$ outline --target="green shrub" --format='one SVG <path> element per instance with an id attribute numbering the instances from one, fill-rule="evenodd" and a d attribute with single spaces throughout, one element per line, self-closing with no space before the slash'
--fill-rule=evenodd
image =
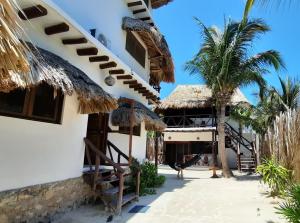
<path id="1" fill-rule="evenodd" d="M 286 197 L 286 201 L 279 205 L 277 213 L 283 216 L 288 222 L 293 223 L 299 223 L 300 221 L 300 186 L 299 184 L 297 185 L 293 185 L 287 192 Z"/>
<path id="2" fill-rule="evenodd" d="M 154 164 L 150 163 L 151 162 L 146 162 L 143 164 L 139 164 L 139 162 L 135 159 L 134 159 L 130 168 L 131 168 L 131 172 L 135 174 L 139 169 L 141 170 L 140 183 L 140 195 L 155 194 L 156 192 L 155 188 L 159 187 L 163 185 L 165 181 L 165 176 L 159 176 L 157 173 L 157 169 Z M 132 178 L 129 184 L 132 189 L 136 187 L 135 186 L 136 178 Z"/>
<path id="3" fill-rule="evenodd" d="M 269 186 L 271 190 L 271 196 L 275 196 L 282 195 L 287 187 L 290 181 L 290 174 L 291 172 L 282 166 L 277 163 L 274 158 L 270 159 L 265 159 L 262 164 L 258 166 L 256 171 L 263 176 L 262 177 L 263 182 Z"/>

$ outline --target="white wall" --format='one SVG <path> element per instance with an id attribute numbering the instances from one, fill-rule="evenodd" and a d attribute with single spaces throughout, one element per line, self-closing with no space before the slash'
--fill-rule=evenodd
<path id="1" fill-rule="evenodd" d="M 164 141 L 211 141 L 212 139 L 212 132 L 164 132 Z"/>
<path id="2" fill-rule="evenodd" d="M 62 180 L 75 177 L 79 177 L 82 173 L 84 154 L 84 144 L 83 139 L 86 135 L 87 121 L 87 115 L 82 115 L 78 114 L 78 104 L 76 94 L 71 97 L 66 97 L 63 113 L 63 120 L 62 125 L 58 125 L 40 122 L 0 116 L 0 177 L 1 181 L 0 186 L 0 191 L 23 187 L 38 184 Z M 104 84 L 104 79 L 107 74 L 99 69 L 99 64 L 92 64 L 88 61 L 88 57 L 81 57 L 77 56 L 75 47 L 71 46 L 65 46 L 61 43 L 61 39 L 72 35 L 72 31 L 47 37 L 44 33 L 45 25 L 61 21 L 55 13 L 49 10 L 46 24 L 39 19 L 32 20 L 31 23 L 25 22 L 26 26 L 24 28 L 29 35 L 29 38 L 38 46 L 54 53 L 63 58 L 83 71 L 106 91 L 117 98 L 121 96 L 131 98 L 146 104 L 146 99 L 118 81 L 113 87 L 109 87 Z M 125 5 L 118 0 L 100 1 L 102 6 L 94 5 L 98 2 L 94 0 L 92 6 L 93 9 L 98 8 L 103 13 L 110 14 L 110 18 L 102 17 L 102 14 L 98 14 L 98 20 L 106 24 L 105 32 L 115 38 L 114 41 L 119 39 L 122 34 L 121 25 L 118 28 L 120 32 L 110 33 L 109 21 L 115 19 L 121 22 L 117 18 L 121 17 L 121 9 L 125 12 Z M 142 137 L 134 137 L 133 144 L 133 155 L 141 159 L 145 157 L 146 143 L 146 133 L 143 127 Z M 110 140 L 122 149 L 128 154 L 127 146 L 128 140 L 124 135 L 116 134 L 116 136 L 109 136 Z M 90 8 L 85 8 L 81 13 L 88 17 L 90 14 L 85 12 Z M 73 0 L 66 1 L 63 2 L 76 5 Z M 114 46 L 115 52 L 121 45 Z M 109 2 L 114 2 L 114 5 L 106 4 Z M 118 29 L 114 25 L 111 30 Z M 25 3 L 25 0 L 20 0 L 21 3 Z M 83 5 L 88 7 L 91 3 Z M 112 8 L 106 7 L 116 7 L 116 11 Z M 31 0 L 27 0 L 26 4 Z"/>
<path id="3" fill-rule="evenodd" d="M 68 14 L 77 22 L 84 28 L 88 31 L 95 28 L 97 29 L 96 38 L 100 32 L 109 40 L 109 48 L 130 67 L 145 80 L 148 81 L 149 77 L 150 69 L 149 64 L 148 55 L 146 55 L 146 65 L 144 69 L 125 49 L 126 37 L 126 32 L 122 28 L 122 21 L 123 17 L 128 16 L 134 18 L 134 17 L 131 11 L 124 0 L 88 0 L 88 2 L 81 0 L 52 0 Z M 141 39 L 136 35 L 140 42 L 144 47 L 147 51 L 147 48 Z"/>
<path id="4" fill-rule="evenodd" d="M 38 184 L 56 181 L 81 176 L 84 154 L 84 144 L 83 139 L 86 134 L 87 115 L 80 115 L 77 113 L 78 107 L 78 103 L 75 95 L 71 97 L 65 97 L 65 101 L 63 115 L 63 120 L 61 125 L 0 116 L 0 177 L 1 181 L 0 186 L 0 191 L 28 186 Z"/>
<path id="5" fill-rule="evenodd" d="M 145 129 L 145 125 L 143 122 L 141 125 L 141 135 L 139 136 L 133 136 L 132 152 L 132 156 L 137 159 L 141 162 L 145 159 L 146 155 L 146 141 L 147 133 Z M 122 151 L 127 155 L 129 154 L 129 135 L 116 133 L 109 133 L 108 137 L 108 141 L 109 140 L 114 144 Z M 110 127 L 114 130 L 118 130 L 118 127 L 112 126 Z M 114 159 L 117 160 L 117 154 L 113 152 Z"/>

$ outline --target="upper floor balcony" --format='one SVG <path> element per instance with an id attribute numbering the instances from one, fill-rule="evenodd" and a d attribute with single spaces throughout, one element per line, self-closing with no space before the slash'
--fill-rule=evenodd
<path id="1" fill-rule="evenodd" d="M 168 128 L 209 128 L 216 127 L 216 122 L 215 117 L 211 114 L 201 114 L 197 115 L 174 115 L 166 116 L 162 117 L 163 122 L 164 121 Z"/>

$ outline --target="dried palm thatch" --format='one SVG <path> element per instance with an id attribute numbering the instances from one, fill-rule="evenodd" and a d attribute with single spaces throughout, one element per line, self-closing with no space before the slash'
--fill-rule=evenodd
<path id="1" fill-rule="evenodd" d="M 18 6 L 15 0 L 0 0 L 0 91 L 6 91 L 9 89 L 14 87 L 11 82 L 11 72 L 18 73 L 21 78 L 22 78 L 23 82 L 27 83 L 29 78 L 28 74 L 30 70 L 30 65 L 28 59 L 28 55 L 31 53 L 27 46 L 20 41 L 20 39 L 24 34 L 23 30 L 21 27 L 21 22 L 19 17 L 17 14 Z"/>
<path id="2" fill-rule="evenodd" d="M 288 169 L 294 171 L 294 175 L 297 181 L 300 182 L 300 110 L 296 111 L 289 110 L 276 118 L 272 127 L 269 128 L 265 138 L 270 151 L 270 154 L 274 156 L 280 164 L 284 166 Z"/>
<path id="3" fill-rule="evenodd" d="M 211 106 L 213 101 L 212 93 L 211 89 L 204 85 L 178 85 L 172 93 L 157 106 L 156 110 L 159 111 L 170 109 L 195 108 L 198 108 Z M 242 103 L 249 103 L 247 99 L 238 88 L 235 93 L 231 99 L 231 105 L 234 105 Z"/>
<path id="4" fill-rule="evenodd" d="M 166 5 L 174 0 L 152 0 L 151 2 L 152 8 L 156 9 L 157 8 L 162 7 L 160 6 Z"/>
<path id="5" fill-rule="evenodd" d="M 156 114 L 141 103 L 136 101 L 134 103 L 133 122 L 133 126 L 137 126 L 143 122 L 145 122 L 145 127 L 147 131 L 162 131 L 166 128 L 166 124 L 159 118 L 157 114 Z M 131 105 L 130 104 L 126 102 L 122 102 L 122 100 L 120 100 L 118 109 L 117 109 L 113 111 L 111 116 L 112 124 L 115 126 L 129 127 L 130 125 L 131 109 Z"/>
<path id="6" fill-rule="evenodd" d="M 155 28 L 151 26 L 147 23 L 139 19 L 135 19 L 128 17 L 124 17 L 123 22 L 122 29 L 129 31 L 135 31 L 141 38 L 147 46 L 148 50 L 149 57 L 151 61 L 151 65 L 150 68 L 151 72 L 150 74 L 152 81 L 158 84 L 162 81 L 167 82 L 175 82 L 174 75 L 174 66 L 171 54 L 167 43 L 163 35 L 160 34 Z"/>
<path id="7" fill-rule="evenodd" d="M 23 76 L 17 73 L 10 73 L 10 83 L 19 88 L 29 87 L 37 85 L 42 82 L 44 82 L 52 86 L 57 89 L 61 89 L 66 94 L 71 95 L 75 92 L 77 93 L 79 102 L 79 112 L 83 114 L 98 113 L 105 113 L 117 108 L 117 100 L 110 95 L 94 82 L 83 72 L 71 64 L 60 57 L 46 50 L 39 48 L 34 48 L 32 45 L 28 44 L 34 56 L 30 61 L 30 69 L 31 77 L 30 82 L 26 83 Z"/>

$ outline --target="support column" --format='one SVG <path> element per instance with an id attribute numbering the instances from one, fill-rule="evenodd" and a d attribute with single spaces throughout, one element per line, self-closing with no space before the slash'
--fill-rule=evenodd
<path id="1" fill-rule="evenodd" d="M 130 104 L 131 108 L 130 121 L 130 128 L 129 143 L 129 165 L 131 165 L 132 161 L 132 146 L 133 130 L 133 126 L 134 110 L 134 104 L 135 104 L 133 100 L 132 100 Z"/>

